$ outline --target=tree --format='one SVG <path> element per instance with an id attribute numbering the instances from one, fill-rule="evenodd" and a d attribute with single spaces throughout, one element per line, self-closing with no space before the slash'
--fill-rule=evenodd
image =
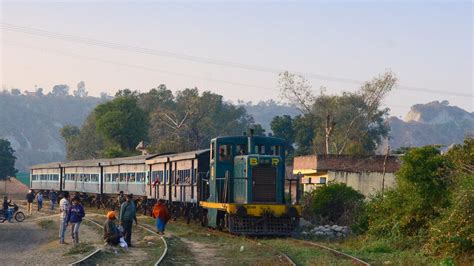
<path id="1" fill-rule="evenodd" d="M 55 85 L 52 90 L 51 95 L 56 96 L 65 96 L 69 95 L 69 86 L 64 84 L 60 84 L 62 85 Z"/>
<path id="2" fill-rule="evenodd" d="M 40 87 L 36 89 L 35 94 L 35 95 L 40 97 L 43 96 L 44 96 L 43 90 L 44 89 Z"/>
<path id="3" fill-rule="evenodd" d="M 391 90 L 395 84 L 397 79 L 390 71 L 366 83 L 355 93 L 346 92 L 339 96 L 322 94 L 316 97 L 310 92 L 311 87 L 303 77 L 286 73 L 281 74 L 279 82 L 283 97 L 301 108 L 303 115 L 296 117 L 294 121 L 295 133 L 295 141 L 298 147 L 298 153 L 306 153 L 311 152 L 341 154 L 347 153 L 352 154 L 368 154 L 373 153 L 382 140 L 388 133 L 388 127 L 384 119 L 389 110 L 380 108 L 383 99 Z M 296 130 L 296 125 L 304 125 L 299 127 L 301 131 Z"/>
<path id="4" fill-rule="evenodd" d="M 137 144 L 142 140 L 147 139 L 147 135 L 149 123 L 147 114 L 138 106 L 138 99 L 133 96 L 120 96 L 109 102 L 97 106 L 94 111 L 96 122 L 96 128 L 98 133 L 102 134 L 107 141 L 114 144 L 118 144 L 124 151 L 134 151 Z"/>
<path id="5" fill-rule="evenodd" d="M 0 139 L 0 180 L 4 180 L 9 177 L 14 176 L 18 172 L 15 168 L 15 164 L 16 158 L 14 155 L 14 151 L 9 141 L 4 139 Z"/>
<path id="6" fill-rule="evenodd" d="M 12 88 L 14 89 L 11 89 L 11 95 L 16 96 L 18 96 L 22 94 L 20 90 L 16 88 Z"/>
<path id="7" fill-rule="evenodd" d="M 84 81 L 80 81 L 77 85 L 77 90 L 74 91 L 73 94 L 76 97 L 86 97 L 88 96 L 88 92 L 86 90 Z"/>
<path id="8" fill-rule="evenodd" d="M 294 143 L 295 139 L 295 135 L 294 122 L 291 116 L 287 115 L 282 115 L 284 116 L 278 116 L 274 117 L 270 124 L 272 132 L 273 132 L 274 136 L 285 139 L 286 140 L 291 143 Z"/>

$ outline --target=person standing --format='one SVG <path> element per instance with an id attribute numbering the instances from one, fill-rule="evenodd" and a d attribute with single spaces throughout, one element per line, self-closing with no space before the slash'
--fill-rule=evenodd
<path id="1" fill-rule="evenodd" d="M 27 207 L 28 215 L 32 215 L 32 210 L 33 204 L 35 197 L 34 192 L 31 190 L 29 190 L 29 192 L 26 196 L 27 203 Z"/>
<path id="2" fill-rule="evenodd" d="M 51 210 L 55 211 L 54 210 L 55 206 L 57 202 L 57 198 L 58 196 L 56 192 L 55 192 L 53 188 L 50 192 L 49 196 L 51 203 Z"/>
<path id="3" fill-rule="evenodd" d="M 117 195 L 117 199 L 119 210 L 119 212 L 122 205 L 126 200 L 126 198 L 123 191 L 120 191 L 118 197 Z"/>
<path id="4" fill-rule="evenodd" d="M 68 212 L 66 226 L 70 223 L 72 224 L 71 232 L 73 240 L 73 241 L 75 245 L 79 243 L 79 230 L 82 219 L 85 215 L 84 209 L 80 202 L 79 198 L 75 197 L 72 201 L 72 205 L 69 208 Z"/>
<path id="5" fill-rule="evenodd" d="M 120 240 L 120 233 L 115 223 L 116 217 L 115 212 L 110 210 L 107 214 L 107 219 L 104 225 L 104 233 L 103 237 L 105 241 L 107 244 L 115 246 L 115 245 L 119 244 Z"/>
<path id="6" fill-rule="evenodd" d="M 134 195 L 131 194 L 127 195 L 126 200 L 121 206 L 120 211 L 120 223 L 123 227 L 124 233 L 124 237 L 128 247 L 132 247 L 131 241 L 133 220 L 137 225 L 136 211 L 136 207 L 134 202 L 133 201 L 133 196 Z"/>
<path id="7" fill-rule="evenodd" d="M 160 234 L 164 234 L 165 228 L 166 225 L 170 218 L 169 212 L 164 200 L 160 199 L 154 206 L 152 216 L 153 214 L 153 218 L 156 218 L 156 223 L 157 233 Z"/>
<path id="8" fill-rule="evenodd" d="M 39 212 L 42 208 L 43 202 L 43 194 L 40 190 L 36 197 L 38 206 L 38 210 Z"/>
<path id="9" fill-rule="evenodd" d="M 68 191 L 63 193 L 63 198 L 61 199 L 59 203 L 60 217 L 59 240 L 60 245 L 61 244 L 66 244 L 65 241 L 65 234 L 67 227 L 67 221 L 68 211 L 70 206 L 69 199 L 69 195 Z"/>

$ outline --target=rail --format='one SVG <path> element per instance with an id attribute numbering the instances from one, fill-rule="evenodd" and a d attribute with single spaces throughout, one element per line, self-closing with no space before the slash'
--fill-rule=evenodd
<path id="1" fill-rule="evenodd" d="M 323 249 L 327 250 L 338 256 L 344 257 L 350 259 L 354 264 L 361 265 L 370 266 L 370 263 L 367 262 L 348 254 L 329 247 L 316 243 L 308 241 L 297 239 L 291 239 L 294 241 L 310 245 Z"/>

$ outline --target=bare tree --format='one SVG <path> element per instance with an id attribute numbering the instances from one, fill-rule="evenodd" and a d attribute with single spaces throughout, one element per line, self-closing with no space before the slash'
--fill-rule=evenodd
<path id="1" fill-rule="evenodd" d="M 296 105 L 297 108 L 302 112 L 307 114 L 311 113 L 312 107 L 315 101 L 315 97 L 311 91 L 312 85 L 302 76 L 290 73 L 287 71 L 279 74 L 278 86 L 280 90 L 281 97 Z"/>

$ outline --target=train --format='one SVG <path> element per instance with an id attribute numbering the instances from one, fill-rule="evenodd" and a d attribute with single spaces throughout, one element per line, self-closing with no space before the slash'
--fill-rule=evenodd
<path id="1" fill-rule="evenodd" d="M 271 136 L 254 136 L 252 129 L 247 135 L 216 137 L 210 141 L 210 148 L 180 153 L 158 154 L 148 154 L 121 158 L 82 160 L 41 164 L 30 167 L 30 188 L 36 190 L 51 190 L 84 193 L 103 196 L 117 195 L 119 191 L 156 200 L 160 199 L 165 200 L 170 208 L 180 211 L 184 216 L 198 218 L 204 226 L 225 230 L 237 235 L 259 235 L 286 236 L 291 235 L 299 223 L 302 209 L 297 196 L 295 201 L 285 191 L 286 178 L 285 157 L 286 140 Z"/>

